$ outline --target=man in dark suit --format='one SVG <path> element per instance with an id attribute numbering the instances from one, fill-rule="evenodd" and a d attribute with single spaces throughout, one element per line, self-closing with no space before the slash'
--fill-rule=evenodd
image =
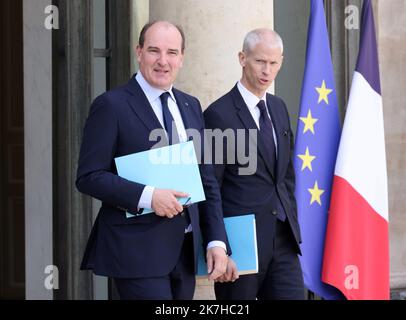
<path id="1" fill-rule="evenodd" d="M 202 225 L 203 242 L 207 247 L 207 259 L 209 279 L 214 280 L 224 273 L 227 265 L 226 240 L 218 185 L 211 165 L 199 165 L 206 201 L 200 204 L 200 215 L 196 203 L 185 210 L 177 198 L 187 196 L 188 190 L 167 190 L 132 182 L 118 176 L 114 158 L 151 149 L 158 144 L 149 133 L 165 128 L 163 138 L 167 144 L 188 141 L 187 129 L 194 129 L 203 134 L 204 124 L 200 103 L 197 99 L 172 87 L 183 60 L 185 41 L 182 29 L 168 22 L 159 21 L 146 24 L 140 34 L 139 43 L 135 51 L 139 64 L 139 72 L 124 86 L 107 92 L 96 98 L 91 107 L 85 127 L 78 166 L 76 186 L 78 190 L 102 201 L 102 205 L 92 230 L 81 265 L 81 269 L 92 269 L 95 274 L 113 277 L 121 299 L 192 299 L 195 286 L 195 269 L 198 248 L 201 244 L 199 236 Z M 143 208 L 152 208 L 155 213 L 140 215 Z M 126 219 L 126 211 L 138 216 Z"/>
<path id="2" fill-rule="evenodd" d="M 224 217 L 254 213 L 256 220 L 259 268 L 258 274 L 240 276 L 237 281 L 225 283 L 221 282 L 236 279 L 235 265 L 231 258 L 226 273 L 215 283 L 215 291 L 217 299 L 304 299 L 304 291 L 301 268 L 298 257 L 300 237 L 294 193 L 295 180 L 292 163 L 293 139 L 287 110 L 283 100 L 266 92 L 276 77 L 281 67 L 283 48 L 282 40 L 276 32 L 268 29 L 257 29 L 248 33 L 244 40 L 243 49 L 239 54 L 239 60 L 242 67 L 242 77 L 232 90 L 213 103 L 204 113 L 206 127 L 212 129 L 233 130 L 238 142 L 234 144 L 223 140 L 222 148 L 214 143 L 213 159 L 217 157 L 215 171 L 221 191 Z M 254 162 L 247 167 L 239 155 L 249 153 L 249 144 L 254 144 L 256 153 L 249 155 L 249 160 Z M 243 141 L 238 139 L 237 131 L 245 132 Z M 223 153 L 222 163 L 218 165 L 219 152 Z"/>

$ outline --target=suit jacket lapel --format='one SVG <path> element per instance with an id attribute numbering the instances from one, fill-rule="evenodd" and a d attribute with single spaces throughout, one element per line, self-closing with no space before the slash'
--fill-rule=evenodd
<path id="1" fill-rule="evenodd" d="M 173 88 L 172 90 L 176 100 L 176 103 L 180 112 L 183 122 L 185 129 L 189 129 L 191 125 L 191 121 L 190 117 L 191 117 L 189 109 L 189 105 L 188 103 L 183 97 L 177 89 Z"/>
<path id="2" fill-rule="evenodd" d="M 127 99 L 129 103 L 133 110 L 139 118 L 149 130 L 153 130 L 158 128 L 163 129 L 161 124 L 155 114 L 146 96 L 139 85 L 134 76 L 133 76 L 129 82 L 127 86 L 127 90 L 131 93 Z"/>
<path id="3" fill-rule="evenodd" d="M 236 110 L 237 108 L 237 113 L 240 119 L 244 125 L 246 129 L 258 129 L 258 128 L 253 118 L 238 89 L 237 85 L 231 90 L 235 104 Z M 264 161 L 268 170 L 273 178 L 275 178 L 275 174 L 273 169 L 271 165 L 271 161 L 268 157 L 267 153 L 265 150 L 265 146 L 260 137 L 258 133 L 256 138 L 258 150 Z M 255 141 L 255 139 L 250 133 L 251 137 L 250 141 Z"/>

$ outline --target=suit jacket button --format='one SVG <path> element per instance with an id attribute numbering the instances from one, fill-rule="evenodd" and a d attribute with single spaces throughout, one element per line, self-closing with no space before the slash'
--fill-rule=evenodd
<path id="1" fill-rule="evenodd" d="M 272 213 L 275 217 L 278 213 L 277 210 L 273 210 Z"/>

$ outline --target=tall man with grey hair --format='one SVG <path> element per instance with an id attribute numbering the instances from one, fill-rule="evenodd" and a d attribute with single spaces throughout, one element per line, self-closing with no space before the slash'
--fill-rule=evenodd
<path id="1" fill-rule="evenodd" d="M 215 172 L 221 191 L 224 217 L 254 213 L 256 221 L 259 270 L 258 274 L 242 275 L 237 279 L 236 269 L 231 255 L 226 273 L 215 284 L 216 299 L 304 299 L 304 288 L 301 268 L 298 257 L 300 253 L 299 243 L 301 242 L 294 191 L 295 184 L 294 171 L 292 163 L 293 145 L 293 136 L 286 106 L 282 99 L 266 92 L 276 77 L 281 67 L 283 59 L 283 45 L 280 36 L 272 30 L 263 28 L 251 31 L 246 35 L 242 50 L 239 54 L 239 61 L 242 68 L 242 77 L 232 90 L 210 105 L 204 113 L 207 128 L 224 130 L 232 129 L 235 133 L 239 130 L 245 130 L 245 141 L 238 141 L 236 145 L 213 149 L 213 158 L 218 157 L 219 150 L 227 150 L 223 157 L 222 164 L 215 164 Z M 243 176 L 241 168 L 247 164 L 230 161 L 228 157 L 235 156 L 241 147 L 246 154 L 250 144 L 255 143 L 257 152 L 255 173 Z"/>

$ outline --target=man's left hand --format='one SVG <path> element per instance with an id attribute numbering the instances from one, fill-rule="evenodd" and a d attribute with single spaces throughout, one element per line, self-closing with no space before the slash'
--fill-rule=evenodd
<path id="1" fill-rule="evenodd" d="M 207 265 L 209 277 L 207 278 L 210 280 L 215 280 L 223 275 L 226 271 L 228 260 L 228 258 L 224 249 L 220 247 L 213 247 L 209 249 L 208 248 L 206 257 L 207 259 Z"/>
<path id="2" fill-rule="evenodd" d="M 229 258 L 228 256 L 228 263 L 226 273 L 222 276 L 220 277 L 215 281 L 223 283 L 224 282 L 229 282 L 229 281 L 233 282 L 239 278 L 239 276 L 236 264 L 235 263 L 230 256 Z"/>

